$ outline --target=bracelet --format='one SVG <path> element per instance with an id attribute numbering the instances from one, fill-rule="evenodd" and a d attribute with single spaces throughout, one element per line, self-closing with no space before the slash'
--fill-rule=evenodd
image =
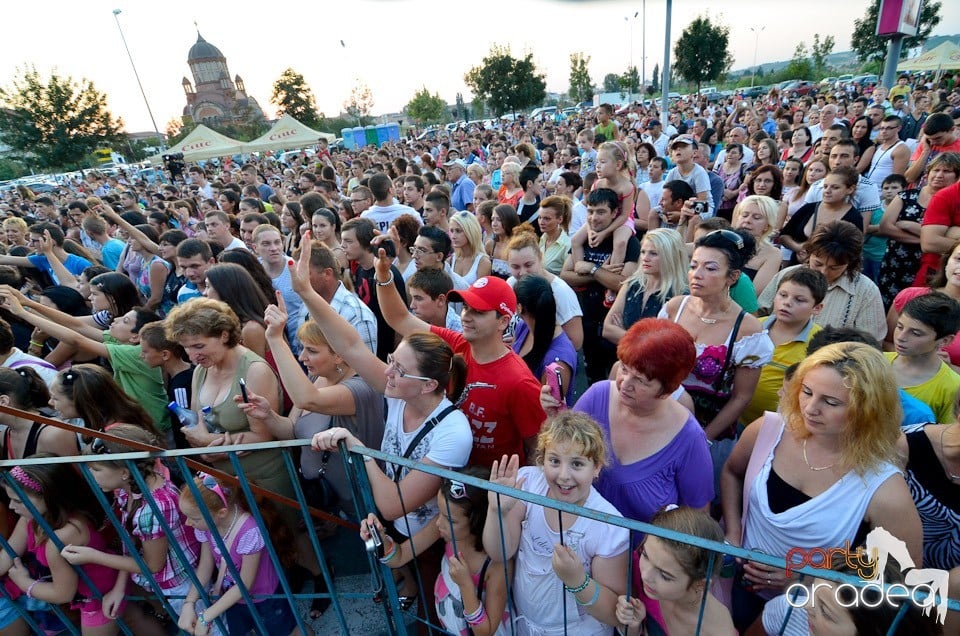
<path id="1" fill-rule="evenodd" d="M 32 595 L 33 588 L 39 583 L 42 582 L 38 579 L 32 582 L 28 587 L 25 593 L 26 597 L 31 599 L 35 598 Z"/>
<path id="2" fill-rule="evenodd" d="M 209 622 L 205 619 L 204 612 L 200 612 L 197 616 L 198 621 L 202 626 L 209 627 Z"/>
<path id="3" fill-rule="evenodd" d="M 573 588 L 568 586 L 564 585 L 564 588 L 569 592 L 575 595 L 581 592 L 586 589 L 592 580 L 590 574 L 585 574 L 585 578 L 583 582 L 578 586 Z"/>
<path id="4" fill-rule="evenodd" d="M 598 601 L 600 594 L 601 587 L 599 582 L 593 581 L 596 583 L 594 592 L 590 600 L 586 602 L 581 602 L 575 595 L 575 599 L 578 605 L 585 607 L 593 606 Z"/>
<path id="5" fill-rule="evenodd" d="M 392 547 L 390 551 L 382 557 L 379 560 L 381 564 L 387 564 L 394 558 L 395 558 L 399 551 L 397 543 L 392 541 Z"/>
<path id="6" fill-rule="evenodd" d="M 376 280 L 376 285 L 380 287 L 385 287 L 390 285 L 393 284 L 394 280 L 394 275 L 392 271 L 391 270 L 388 280 L 383 282 L 377 281 Z"/>
<path id="7" fill-rule="evenodd" d="M 481 603 L 477 611 L 469 615 L 464 615 L 465 621 L 471 626 L 477 626 L 485 622 L 487 618 L 484 605 Z"/>
<path id="8" fill-rule="evenodd" d="M 40 348 L 43 346 L 43 343 L 35 341 L 36 340 L 30 340 L 29 343 L 31 347 L 35 347 Z"/>

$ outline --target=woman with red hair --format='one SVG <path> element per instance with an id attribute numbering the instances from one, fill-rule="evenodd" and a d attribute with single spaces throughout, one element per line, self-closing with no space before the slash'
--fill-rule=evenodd
<path id="1" fill-rule="evenodd" d="M 635 323 L 620 340 L 617 350 L 619 363 L 616 380 L 599 382 L 592 385 L 577 402 L 573 409 L 589 414 L 599 423 L 607 442 L 609 465 L 601 472 L 596 484 L 597 490 L 627 518 L 649 522 L 657 511 L 669 504 L 705 509 L 714 496 L 713 473 L 708 444 L 702 428 L 691 412 L 673 398 L 693 368 L 697 356 L 693 339 L 683 327 L 664 319 L 647 318 Z M 545 387 L 541 393 L 541 402 L 549 418 L 562 408 Z"/>

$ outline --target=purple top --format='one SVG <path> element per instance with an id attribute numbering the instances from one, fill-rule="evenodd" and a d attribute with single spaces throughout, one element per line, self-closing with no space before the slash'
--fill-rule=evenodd
<path id="1" fill-rule="evenodd" d="M 655 513 L 669 503 L 701 509 L 714 498 L 712 461 L 703 429 L 691 413 L 683 427 L 669 443 L 653 455 L 626 466 L 622 465 L 613 453 L 610 437 L 610 394 L 613 384 L 610 380 L 592 384 L 577 402 L 573 409 L 590 415 L 597 421 L 604 433 L 608 449 L 608 464 L 600 473 L 596 486 L 601 495 L 616 507 L 624 517 L 648 523 Z"/>
<path id="2" fill-rule="evenodd" d="M 253 516 L 248 514 L 236 534 L 231 545 L 229 545 L 230 557 L 239 572 L 242 568 L 242 561 L 244 556 L 265 550 L 265 543 L 262 535 Z M 279 583 L 279 577 L 268 554 L 263 554 L 260 559 L 257 572 L 253 582 L 248 588 L 250 595 L 254 597 L 254 602 L 258 603 L 267 599 L 255 597 L 272 594 L 275 592 Z M 215 565 L 215 573 L 219 572 L 221 565 L 224 566 L 223 588 L 213 592 L 220 593 L 235 585 L 230 571 L 222 562 L 222 557 L 216 541 L 211 539 L 208 531 L 195 530 L 196 539 L 202 543 L 209 543 L 213 554 Z M 245 604 L 242 598 L 238 603 Z"/>
<path id="3" fill-rule="evenodd" d="M 571 368 L 571 379 L 577 375 L 577 352 L 565 332 L 561 331 L 559 335 L 554 338 L 534 374 L 539 382 L 542 378 L 546 365 L 555 362 L 563 362 Z M 515 339 L 512 346 L 513 350 L 519 355 L 521 349 L 527 337 L 532 337 L 528 326 L 523 320 L 519 320 L 515 328 Z M 573 392 L 564 387 L 564 394 L 569 398 Z"/>

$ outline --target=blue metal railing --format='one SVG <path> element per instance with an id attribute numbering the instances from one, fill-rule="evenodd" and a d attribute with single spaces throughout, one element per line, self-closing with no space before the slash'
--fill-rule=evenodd
<path id="1" fill-rule="evenodd" d="M 301 487 L 292 450 L 310 445 L 308 439 L 221 447 L 217 450 L 227 454 L 236 473 L 236 483 L 265 540 L 267 553 L 280 577 L 282 594 L 252 596 L 229 558 L 226 565 L 246 604 L 262 598 L 283 598 L 289 603 L 301 631 L 306 634 L 307 623 L 300 613 L 297 601 L 329 597 L 341 633 L 351 633 L 351 622 L 346 617 L 342 601 L 346 598 L 359 598 L 372 603 L 378 599 L 383 613 L 382 630 L 392 636 L 407 633 L 407 622 L 414 620 L 432 633 L 447 633 L 431 622 L 422 607 L 419 615 L 401 610 L 392 571 L 372 554 L 358 549 L 357 558 L 366 558 L 373 579 L 369 593 L 345 594 L 339 592 L 324 555 L 323 546 L 314 528 L 307 501 Z M 784 569 L 787 565 L 784 559 L 737 547 L 667 530 L 645 523 L 561 502 L 536 494 L 502 486 L 458 472 L 420 463 L 367 448 L 348 450 L 341 444 L 341 454 L 352 491 L 356 518 L 360 519 L 377 510 L 363 460 L 364 456 L 462 483 L 544 507 L 627 529 L 632 539 L 635 533 L 648 534 L 710 550 L 710 572 L 719 555 L 724 554 Z M 325 593 L 300 594 L 291 588 L 254 496 L 254 488 L 244 474 L 237 453 L 248 453 L 266 449 L 281 451 L 286 472 L 293 486 L 297 508 L 327 588 Z M 168 538 L 175 535 L 162 519 L 158 505 L 134 462 L 152 457 L 162 458 L 177 471 L 192 494 L 208 527 L 215 528 L 213 516 L 204 504 L 187 463 L 189 457 L 205 454 L 208 448 L 166 451 L 109 454 L 109 461 L 124 462 Z M 151 592 L 176 621 L 173 609 L 155 582 L 146 563 L 112 508 L 111 500 L 98 489 L 86 464 L 105 460 L 103 455 L 0 461 L 0 470 L 35 464 L 67 463 L 76 465 L 91 488 L 126 549 L 150 584 Z M 803 575 L 861 587 L 866 583 L 855 577 L 806 565 L 792 570 Z M 51 528 L 44 522 L 17 482 L 5 473 L 4 482 L 25 504 L 46 534 L 56 540 Z M 34 633 L 42 633 L 28 611 L 18 604 L 13 605 Z M 175 541 L 169 541 L 173 556 L 182 564 L 188 563 L 185 553 Z M 64 622 L 71 635 L 80 633 L 57 606 L 51 610 Z M 421 599 L 425 598 L 424 585 L 433 586 L 433 581 L 424 581 L 418 570 L 413 567 Z M 888 633 L 894 634 L 908 607 L 905 602 Z M 252 611 L 259 633 L 270 634 L 269 627 Z M 710 582 L 708 578 L 698 622 L 702 623 Z M 217 532 L 210 532 L 223 554 L 229 553 Z M 195 573 L 188 565 L 184 568 L 194 586 L 200 586 Z M 628 596 L 632 587 L 632 567 L 627 567 L 626 586 Z M 12 546 L 0 538 L 0 547 L 13 556 Z M 948 604 L 952 611 L 960 611 L 960 602 L 951 599 Z M 508 609 L 513 607 L 511 587 L 507 579 Z M 208 606 L 215 598 L 202 592 L 202 599 Z M 99 599 L 105 590 L 98 590 L 85 579 Z M 129 628 L 118 621 L 122 633 L 131 634 Z M 919 590 L 917 597 L 922 599 L 926 596 Z M 401 506 L 405 508 L 398 487 Z M 221 620 L 222 633 L 227 633 Z M 86 576 L 76 568 L 80 577 Z"/>

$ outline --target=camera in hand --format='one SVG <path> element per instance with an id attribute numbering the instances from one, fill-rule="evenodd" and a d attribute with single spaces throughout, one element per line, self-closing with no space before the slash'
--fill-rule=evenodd
<path id="1" fill-rule="evenodd" d="M 695 214 L 700 215 L 707 213 L 708 209 L 708 205 L 706 201 L 697 201 L 693 203 L 693 210 Z"/>

